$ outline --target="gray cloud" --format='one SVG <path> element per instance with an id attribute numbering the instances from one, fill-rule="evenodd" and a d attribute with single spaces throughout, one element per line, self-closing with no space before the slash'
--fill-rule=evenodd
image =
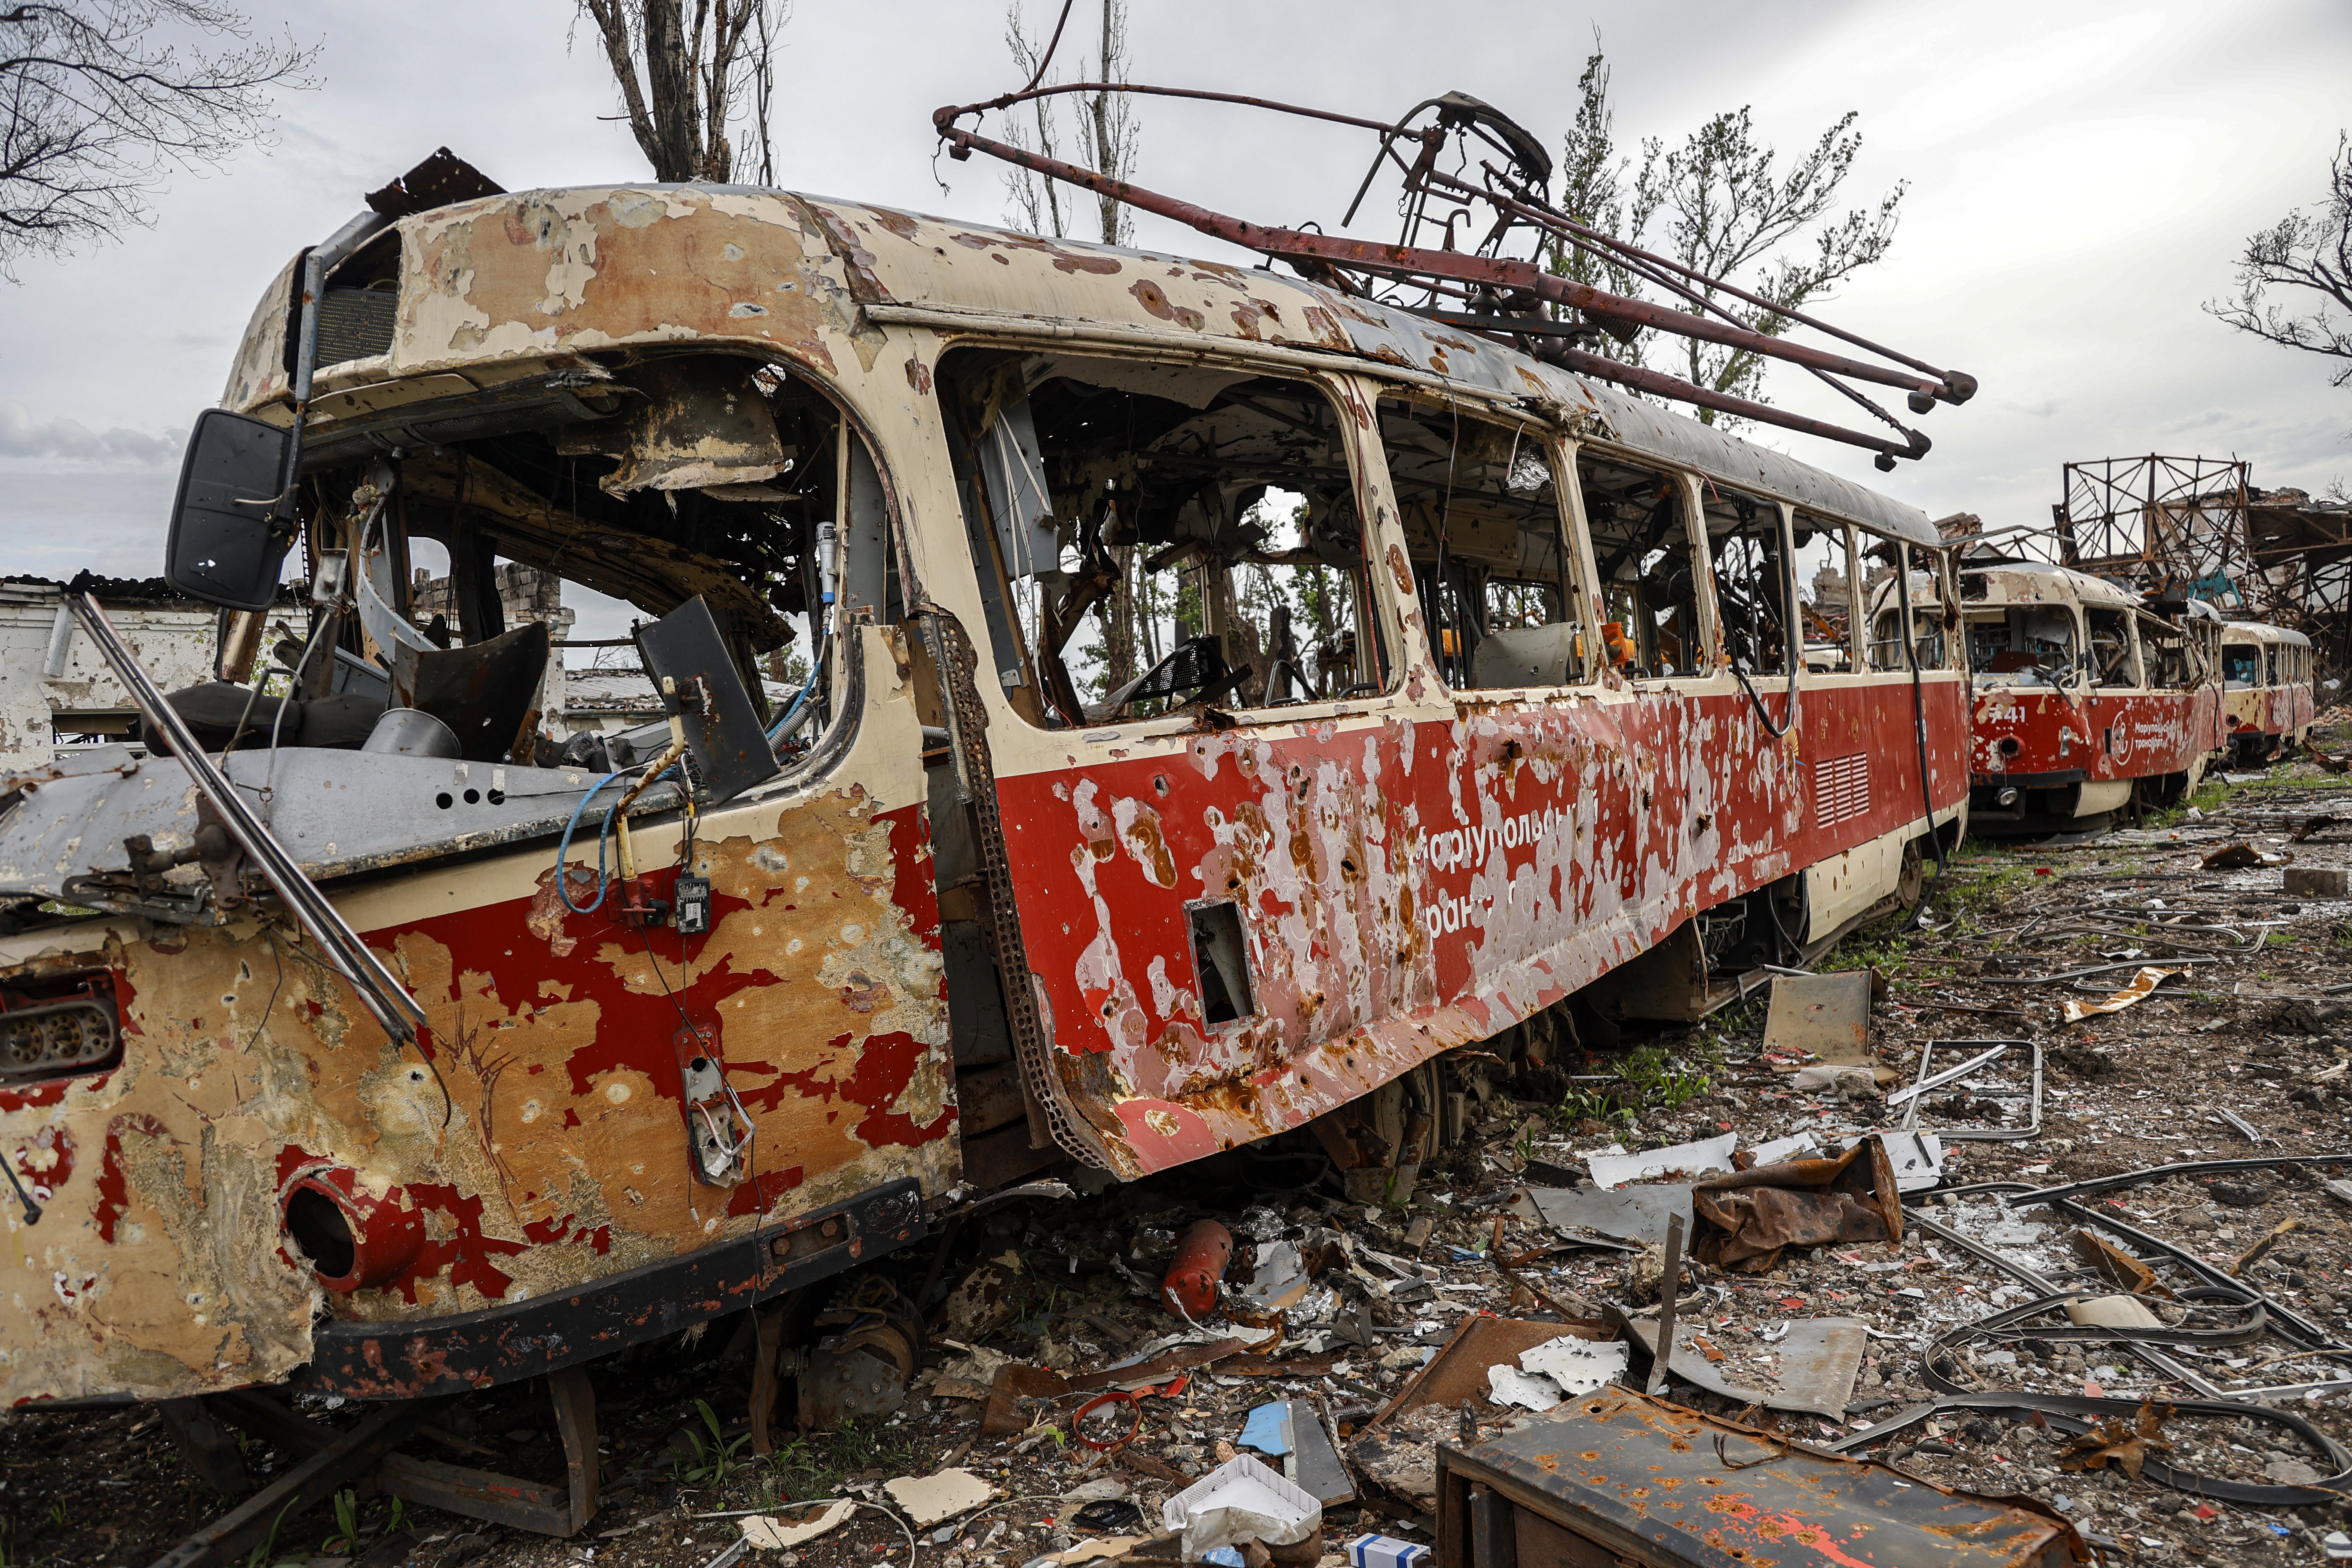
<path id="1" fill-rule="evenodd" d="M 57 417 L 38 422 L 22 404 L 0 404 L 0 457 L 94 459 L 115 458 L 150 464 L 169 463 L 179 457 L 185 437 L 179 434 L 152 435 L 120 426 L 100 433 L 71 418 Z"/>

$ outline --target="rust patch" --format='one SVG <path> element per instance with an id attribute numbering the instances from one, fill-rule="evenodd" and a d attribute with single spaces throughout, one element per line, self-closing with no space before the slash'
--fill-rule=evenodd
<path id="1" fill-rule="evenodd" d="M 1139 279 L 1129 291 L 1142 306 L 1147 312 L 1161 320 L 1171 321 L 1194 331 L 1200 330 L 1205 322 L 1201 311 L 1171 302 L 1158 284 L 1149 279 Z"/>

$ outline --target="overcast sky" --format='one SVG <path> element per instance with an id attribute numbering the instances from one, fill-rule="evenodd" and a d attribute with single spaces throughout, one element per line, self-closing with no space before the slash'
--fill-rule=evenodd
<path id="1" fill-rule="evenodd" d="M 1557 147 L 1596 28 L 1613 66 L 1620 142 L 1680 137 L 1715 110 L 1751 104 L 1763 138 L 1792 153 L 1845 110 L 1858 110 L 1865 146 L 1847 188 L 1857 204 L 1910 182 L 1895 247 L 1823 312 L 1848 328 L 1980 378 L 1979 396 L 1924 421 L 1936 450 L 1882 477 L 1863 453 L 1800 437 L 1762 438 L 1938 514 L 1975 510 L 1991 526 L 2047 521 L 2064 460 L 2147 451 L 2251 458 L 2254 484 L 2318 489 L 2352 472 L 2352 392 L 2329 388 L 2327 363 L 2232 333 L 2199 310 L 2227 289 L 2243 237 L 2320 195 L 2338 131 L 2352 121 L 2352 9 L 2337 0 L 2122 5 L 1400 4 L 1397 0 L 1133 0 L 1134 79 L 1269 96 L 1376 116 L 1457 88 L 1495 103 Z M 273 3 L 249 7 L 258 26 L 323 44 L 320 89 L 283 98 L 280 139 L 209 174 L 175 176 L 149 228 L 59 265 L 34 261 L 0 291 L 0 573 L 156 572 L 180 440 L 194 412 L 217 399 L 236 339 L 276 268 L 362 207 L 362 195 L 445 143 L 509 188 L 632 181 L 648 171 L 616 111 L 602 58 L 563 0 L 322 5 Z M 994 0 L 799 0 L 776 71 L 778 175 L 787 187 L 981 220 L 1002 219 L 1005 195 L 995 168 L 934 159 L 929 111 L 1015 86 Z M 1265 221 L 1336 223 L 1366 157 L 1357 134 L 1145 100 L 1139 180 Z M 1152 247 L 1218 254 L 1204 237 L 1146 219 L 1139 237 Z M 1769 384 L 1788 405 L 1845 419 L 1798 374 Z M 1066 48 L 1092 43 L 1080 3 Z M 1050 23 L 1051 0 L 1027 0 L 1034 23 Z"/>

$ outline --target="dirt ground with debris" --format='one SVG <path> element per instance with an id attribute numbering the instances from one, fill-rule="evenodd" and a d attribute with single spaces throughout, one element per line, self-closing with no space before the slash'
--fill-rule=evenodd
<path id="1" fill-rule="evenodd" d="M 1843 1417 L 1768 1411 L 1673 1379 L 1672 1397 L 1814 1444 L 1861 1437 L 1857 1452 L 1941 1486 L 2039 1500 L 2112 1560 L 2218 1563 L 2321 1562 L 2329 1532 L 2352 1529 L 2352 1507 L 2236 1504 L 2156 1483 L 2161 1468 L 2276 1488 L 2325 1479 L 2331 1458 L 2289 1426 L 2164 1409 L 2198 1390 L 2299 1385 L 2264 1402 L 2352 1445 L 2352 1203 L 2324 1184 L 2347 1171 L 2286 1163 L 2352 1146 L 2352 899 L 2285 894 L 2286 868 L 2352 868 L 2352 778 L 2301 758 L 2238 784 L 2214 779 L 2183 808 L 2080 842 L 1969 843 L 1939 875 L 1922 930 L 1885 925 L 1847 939 L 1821 969 L 1878 968 L 1889 984 L 1872 1017 L 1875 1073 L 1807 1089 L 1761 1057 L 1765 993 L 1691 1028 L 1630 1027 L 1619 1050 L 1545 1062 L 1497 1049 L 1451 1065 L 1448 1084 L 1471 1095 L 1467 1133 L 1422 1171 L 1406 1203 L 1351 1203 L 1312 1140 L 1296 1134 L 1125 1188 L 1006 1204 L 957 1234 L 935 1294 L 986 1271 L 934 1315 L 916 1394 L 897 1416 L 782 1439 L 762 1457 L 748 1438 L 749 1341 L 731 1321 L 593 1367 L 605 1467 L 603 1510 L 581 1539 L 562 1542 L 358 1494 L 286 1522 L 262 1563 L 364 1568 L 594 1563 L 699 1568 L 738 1538 L 736 1514 L 815 1498 L 857 1498 L 851 1521 L 793 1550 L 751 1552 L 749 1563 L 821 1568 L 907 1559 L 917 1568 L 1012 1568 L 1084 1542 L 1083 1503 L 1129 1500 L 1156 1530 L 1162 1499 L 1234 1454 L 1247 1412 L 1274 1399 L 1306 1401 L 1360 1461 L 1363 1429 L 1474 1312 L 1524 1319 L 1651 1310 L 1658 1258 L 1549 1227 L 1520 1194 L 1577 1179 L 1594 1152 L 1671 1147 L 1731 1132 L 1742 1149 L 1804 1133 L 1832 1152 L 1835 1137 L 1897 1128 L 1927 1042 L 1940 1069 L 2006 1039 L 2040 1044 L 2044 1066 L 2038 1131 L 2005 1141 L 1948 1134 L 2026 1131 L 2033 1113 L 2026 1050 L 1922 1097 L 1916 1131 L 1944 1130 L 1940 1189 L 1911 1194 L 1904 1239 L 1789 1247 L 1762 1273 L 1687 1265 L 1678 1312 L 1725 1375 L 1769 1376 L 1785 1324 L 1823 1316 L 1860 1320 L 1867 1339 Z M 225 1504 L 184 1466 L 150 1408 L 96 1413 L 16 1411 L 0 1421 L 0 1564 L 143 1565 Z M 2259 1161 L 2083 1196 L 2145 1239 L 2104 1236 L 2149 1266 L 2139 1303 L 2175 1332 L 2155 1364 L 2042 1312 L 1989 1334 L 1968 1326 L 2058 1288 L 2116 1294 L 2073 1237 L 2081 1220 L 2021 1201 L 2023 1193 L 2168 1163 Z M 1286 1238 L 1325 1267 L 1277 1327 L 1175 1319 L 1156 1297 L 1177 1233 L 1197 1216 L 1220 1218 L 1261 1258 Z M 985 1437 L 971 1393 L 1003 1357 L 1074 1375 L 1186 1341 L 1231 1333 L 1265 1351 L 1074 1423 L 1083 1394 L 1011 1407 L 1015 1433 Z M 409 1452 L 553 1481 L 563 1462 L 542 1389 L 529 1384 L 467 1398 Z M 1935 1395 L 1948 1387 L 2149 1400 L 2141 1426 L 2080 1441 L 2061 1424 L 1959 1411 L 1896 1428 L 1895 1415 Z M 917 1533 L 889 1506 L 885 1481 L 961 1465 L 998 1489 L 988 1507 Z M 1358 1465 L 1358 1500 L 1326 1510 L 1325 1560 L 1365 1530 L 1427 1542 L 1432 1522 L 1412 1497 L 1384 1490 Z M 2242 1274 L 2301 1323 L 2255 1322 L 2149 1239 Z M 2147 967 L 2176 971 L 2134 1005 L 2064 1023 L 2063 1004 L 2095 1005 Z M 2339 710 L 2313 736 L 2321 752 L 2343 752 L 2352 723 Z M 934 1258 L 929 1244 L 893 1265 L 911 1293 Z M 293 1461 L 257 1440 L 247 1462 L 264 1477 Z M 1528 1413 L 1487 1404 L 1473 1414 L 1491 1431 Z M 2248 866 L 2207 868 L 2205 859 L 2238 842 Z"/>

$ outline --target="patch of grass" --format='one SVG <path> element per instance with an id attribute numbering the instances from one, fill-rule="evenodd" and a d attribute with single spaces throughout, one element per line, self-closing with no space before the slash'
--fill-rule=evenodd
<path id="1" fill-rule="evenodd" d="M 344 1489 L 336 1492 L 331 1500 L 336 1527 L 320 1547 L 322 1554 L 350 1554 L 359 1544 L 361 1530 L 357 1494 L 353 1489 Z"/>
<path id="2" fill-rule="evenodd" d="M 1712 1089 L 1712 1079 L 1705 1070 L 1674 1061 L 1657 1044 L 1638 1047 L 1614 1060 L 1612 1068 L 1618 1082 L 1611 1086 L 1574 1086 L 1557 1108 L 1558 1116 L 1570 1123 L 1588 1119 L 1606 1123 L 1620 1122 L 1632 1125 L 1643 1109 L 1675 1110 Z M 1707 1061 L 1719 1061 L 1723 1043 L 1707 1036 L 1705 1047 Z"/>
<path id="3" fill-rule="evenodd" d="M 737 1456 L 751 1438 L 748 1432 L 731 1440 L 726 1439 L 721 1423 L 707 1401 L 698 1398 L 693 1403 L 708 1436 L 688 1427 L 691 1454 L 679 1454 L 673 1461 L 674 1472 L 681 1482 L 693 1486 L 719 1487 L 748 1463 Z"/>
<path id="4" fill-rule="evenodd" d="M 245 1568 L 303 1568 L 303 1559 L 289 1562 L 276 1560 L 274 1556 L 277 1537 L 288 1513 L 293 1510 L 295 1503 L 289 1500 L 273 1520 L 269 1532 L 263 1542 L 253 1549 L 246 1560 Z"/>
<path id="5" fill-rule="evenodd" d="M 782 1501 L 834 1496 L 843 1477 L 876 1468 L 900 1474 L 913 1466 L 917 1451 L 915 1440 L 903 1428 L 893 1428 L 881 1419 L 852 1418 L 835 1432 L 794 1435 L 782 1439 L 767 1460 L 771 1479 L 782 1488 Z"/>
<path id="6" fill-rule="evenodd" d="M 1588 1120 L 1605 1123 L 1621 1120 L 1629 1123 L 1634 1119 L 1632 1109 L 1617 1101 L 1611 1092 L 1601 1089 L 1572 1088 L 1557 1109 L 1561 1119 L 1570 1124 Z"/>

